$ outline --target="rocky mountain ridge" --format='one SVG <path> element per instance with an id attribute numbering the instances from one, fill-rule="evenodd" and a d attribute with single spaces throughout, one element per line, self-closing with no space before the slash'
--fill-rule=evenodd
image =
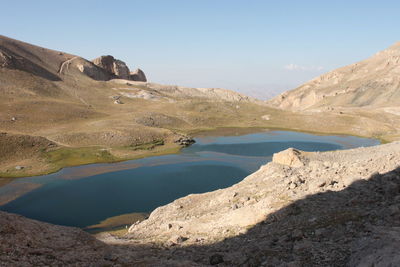
<path id="1" fill-rule="evenodd" d="M 285 92 L 269 101 L 270 105 L 285 109 L 289 109 L 297 111 L 306 110 L 314 110 L 340 107 L 357 108 L 361 107 L 380 108 L 393 108 L 397 110 L 400 99 L 400 41 L 392 46 L 382 51 L 367 59 L 335 70 L 322 75 L 312 80 L 293 90 Z"/>
<path id="2" fill-rule="evenodd" d="M 81 57 L 59 51 L 52 50 L 33 45 L 6 37 L 0 35 L 0 67 L 5 68 L 21 70 L 53 81 L 59 81 L 68 77 L 66 74 L 74 75 L 83 74 L 95 80 L 109 80 L 115 78 L 119 78 L 128 79 L 136 81 L 147 81 L 144 72 L 139 69 L 131 73 L 129 69 L 123 61 L 115 59 L 111 56 L 104 56 L 97 58 L 91 62 Z"/>

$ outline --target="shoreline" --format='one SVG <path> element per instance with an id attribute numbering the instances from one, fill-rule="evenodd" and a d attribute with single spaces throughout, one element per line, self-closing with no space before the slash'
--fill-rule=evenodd
<path id="1" fill-rule="evenodd" d="M 174 144 L 165 144 L 167 145 L 158 146 L 150 150 L 139 150 L 139 152 L 144 152 L 131 157 L 121 158 L 115 158 L 112 160 L 107 160 L 99 159 L 101 160 L 79 164 L 81 163 L 71 165 L 67 164 L 61 165 L 43 172 L 34 173 L 33 175 L 27 175 L 22 172 L 20 176 L 14 172 L 9 175 L 5 175 L 5 173 L 0 173 L 0 187 L 7 184 L 15 179 L 48 175 L 56 173 L 66 168 L 78 167 L 81 166 L 101 164 L 107 164 L 120 163 L 135 160 L 157 156 L 179 154 L 185 146 Z M 187 132 L 187 134 L 194 138 L 204 136 L 230 136 L 235 131 L 239 131 L 240 133 L 234 135 L 237 136 L 266 131 L 286 131 L 310 134 L 321 136 L 350 136 L 369 139 L 374 139 L 379 140 L 380 144 L 384 144 L 392 142 L 381 137 L 371 136 L 367 136 L 352 134 L 333 132 L 324 132 L 305 130 L 295 128 L 273 127 L 234 127 L 225 126 L 220 127 L 192 130 Z M 76 147 L 71 150 L 75 150 L 84 149 L 84 147 Z M 94 174 L 106 173 L 107 171 L 103 172 L 97 173 Z M 219 135 L 210 135 L 217 133 Z M 220 135 L 222 131 L 224 134 Z"/>
<path id="2" fill-rule="evenodd" d="M 289 131 L 286 129 L 278 129 L 251 127 L 247 128 L 233 127 L 220 127 L 210 130 L 204 130 L 196 132 L 193 138 L 200 137 L 229 136 L 233 136 L 232 134 L 222 135 L 221 136 L 221 132 L 231 132 L 239 130 L 238 131 L 242 133 L 234 136 L 238 136 L 255 133 L 274 131 Z M 99 235 L 103 233 L 108 233 L 116 236 L 120 236 L 128 233 L 128 229 L 125 229 L 124 226 L 125 222 L 122 220 L 118 226 L 114 227 L 106 227 L 98 228 L 98 231 L 92 232 L 86 228 L 83 229 L 93 235 Z M 343 134 L 331 134 L 310 132 L 300 131 L 294 131 L 290 131 L 291 132 L 311 134 L 319 136 L 352 136 L 356 137 L 376 140 L 380 143 L 376 144 L 378 145 L 386 144 L 379 139 L 353 135 Z M 117 221 L 118 217 L 128 215 L 130 214 L 122 214 L 120 215 L 107 218 L 98 224 L 100 225 L 104 222 L 109 220 L 113 220 Z M 355 149 L 353 148 L 348 148 L 344 147 L 344 150 Z M 152 211 L 148 213 L 150 215 Z M 326 151 L 329 152 L 334 152 L 332 151 Z M 249 176 L 253 174 L 252 172 Z"/>
<path id="3" fill-rule="evenodd" d="M 285 131 L 303 133 L 315 135 L 320 136 L 350 136 L 369 139 L 376 139 L 382 144 L 390 143 L 394 141 L 394 140 L 391 141 L 379 136 L 369 136 L 353 134 L 348 133 L 332 132 L 313 131 L 309 130 L 304 130 L 296 128 L 274 127 L 256 127 L 252 126 L 254 127 L 219 127 L 199 130 L 195 130 L 190 132 L 191 134 L 208 133 L 220 130 L 221 129 L 233 129 L 231 130 L 238 129 L 253 129 L 255 130 L 248 133 L 254 133 L 261 132 L 256 130 L 257 129 L 261 130 L 274 131 Z"/>
<path id="4" fill-rule="evenodd" d="M 133 214 L 145 214 L 143 213 L 130 213 L 126 214 L 122 214 L 106 218 L 102 221 L 95 225 L 88 226 L 81 229 L 93 235 L 104 233 L 111 233 L 117 235 L 123 234 L 127 232 L 126 225 L 133 224 L 128 222 L 127 217 Z M 234 133 L 238 136 L 244 135 L 252 133 L 259 133 L 263 132 L 276 131 L 277 129 L 266 128 L 262 127 L 241 128 L 239 127 L 221 127 L 212 130 L 210 129 L 206 131 L 199 131 L 193 134 L 194 137 L 211 136 L 221 136 L 221 132 L 225 133 L 225 136 L 235 136 L 231 134 Z M 129 169 L 133 168 L 138 167 L 131 164 L 122 165 L 115 168 L 109 168 L 114 165 L 111 163 L 110 166 L 102 166 L 96 171 L 96 167 L 89 170 L 90 174 L 84 173 L 83 177 L 90 176 L 96 174 L 105 173 L 114 171 L 122 169 Z M 181 151 L 182 147 L 174 153 L 160 153 L 162 152 L 166 152 L 166 150 L 162 150 L 155 153 L 149 153 L 154 154 L 147 157 L 155 156 L 176 154 Z M 319 134 L 319 136 L 332 136 L 332 134 Z M 73 177 L 70 179 L 78 179 L 82 177 Z M 353 136 L 351 135 L 339 134 L 342 136 Z M 304 133 L 303 131 L 290 131 L 295 132 Z M 131 160 L 118 161 L 121 162 L 126 162 Z M 96 164 L 84 164 L 87 165 L 97 165 Z M 100 163 L 103 164 L 109 164 L 109 163 Z M 140 158 L 146 158 L 145 156 Z M 101 167 L 104 167 L 103 171 Z M 93 170 L 95 171 L 93 174 Z M 117 163 L 119 162 L 112 162 Z"/>

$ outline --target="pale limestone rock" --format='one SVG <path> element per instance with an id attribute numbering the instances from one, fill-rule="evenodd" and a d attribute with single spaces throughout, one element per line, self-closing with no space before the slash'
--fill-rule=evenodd
<path id="1" fill-rule="evenodd" d="M 305 165 L 304 160 L 302 156 L 300 151 L 292 148 L 274 154 L 273 157 L 272 161 L 279 164 L 286 165 L 292 167 L 301 167 Z"/>
<path id="2" fill-rule="evenodd" d="M 133 72 L 131 72 L 125 62 L 122 61 L 114 58 L 113 56 L 109 55 L 105 56 L 102 56 L 97 58 L 92 61 L 95 65 L 101 68 L 107 72 L 110 76 L 110 78 L 114 78 L 128 80 L 146 82 L 147 80 L 145 75 L 143 71 L 139 69 Z"/>
<path id="3" fill-rule="evenodd" d="M 102 56 L 93 60 L 93 63 L 99 67 L 104 69 L 108 73 L 112 76 L 123 79 L 129 79 L 129 73 L 130 73 L 129 69 L 126 64 L 122 61 L 114 58 L 113 56 L 109 55 L 105 56 Z"/>

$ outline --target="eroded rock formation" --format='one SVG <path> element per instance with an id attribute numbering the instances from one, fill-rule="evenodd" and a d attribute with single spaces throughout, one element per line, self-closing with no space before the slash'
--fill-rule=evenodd
<path id="1" fill-rule="evenodd" d="M 97 58 L 92 61 L 95 65 L 103 69 L 109 74 L 111 78 L 117 78 L 136 81 L 146 81 L 146 77 L 143 71 L 139 69 L 138 69 L 134 72 L 130 72 L 130 71 L 127 65 L 123 61 L 116 59 L 112 56 L 110 55 L 106 55 L 108 56 L 102 56 Z"/>
<path id="2" fill-rule="evenodd" d="M 141 69 L 137 68 L 139 69 L 134 70 L 136 71 L 130 72 L 129 79 L 134 81 L 138 81 L 145 82 L 147 81 L 147 79 L 144 73 Z"/>

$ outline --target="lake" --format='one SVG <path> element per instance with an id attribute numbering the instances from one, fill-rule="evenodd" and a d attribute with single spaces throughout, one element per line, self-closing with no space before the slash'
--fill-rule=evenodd
<path id="1" fill-rule="evenodd" d="M 201 193 L 227 187 L 237 183 L 263 165 L 271 160 L 273 153 L 292 147 L 307 151 L 326 151 L 376 145 L 380 142 L 373 139 L 360 138 L 351 136 L 322 136 L 295 132 L 281 131 L 266 131 L 236 136 L 214 136 L 210 134 L 196 138 L 195 144 L 182 150 L 179 154 L 152 157 L 118 163 L 106 164 L 95 164 L 63 169 L 59 172 L 48 175 L 15 179 L 10 183 L 0 188 L 0 210 L 20 214 L 30 218 L 61 225 L 74 226 L 83 228 L 98 223 L 107 218 L 129 213 L 149 212 L 178 198 L 194 193 Z"/>

